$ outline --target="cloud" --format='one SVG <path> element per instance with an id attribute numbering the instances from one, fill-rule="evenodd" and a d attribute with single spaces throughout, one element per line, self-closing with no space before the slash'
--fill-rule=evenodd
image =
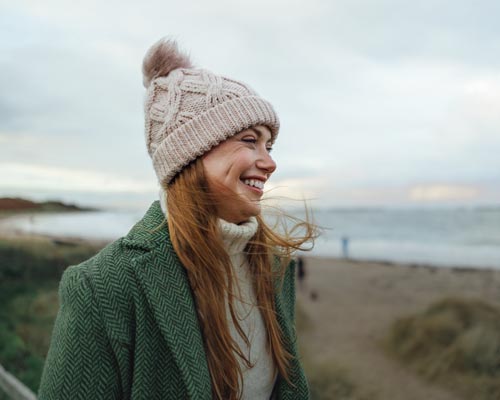
<path id="1" fill-rule="evenodd" d="M 500 3 L 486 0 L 472 7 L 465 1 L 415 2 L 344 0 L 334 2 L 297 0 L 254 1 L 236 4 L 227 0 L 181 2 L 169 4 L 161 1 L 90 1 L 72 4 L 59 0 L 48 0 L 42 4 L 33 0 L 22 0 L 2 5 L 0 39 L 0 86 L 0 158 L 6 162 L 108 175 L 118 182 L 155 181 L 143 141 L 142 89 L 140 67 L 144 52 L 158 37 L 172 33 L 192 55 L 196 64 L 249 83 L 261 94 L 272 101 L 280 115 L 282 126 L 274 154 L 278 163 L 276 182 L 302 186 L 309 196 L 326 196 L 325 202 L 370 200 L 411 201 L 407 189 L 422 182 L 449 182 L 453 185 L 500 185 L 499 95 L 500 31 L 497 21 Z M 476 199 L 490 195 L 488 190 L 481 190 Z M 103 182 L 93 178 L 94 186 Z"/>
<path id="2" fill-rule="evenodd" d="M 423 185 L 412 187 L 409 191 L 409 196 L 411 200 L 420 202 L 447 201 L 468 200 L 477 198 L 480 194 L 480 190 L 476 187 L 472 186 L 439 184 L 433 184 L 431 185 Z"/>
<path id="3" fill-rule="evenodd" d="M 103 192 L 114 193 L 118 192 L 141 193 L 150 193 L 157 192 L 158 188 L 153 182 L 149 181 L 145 182 L 84 170 L 56 168 L 43 165 L 11 163 L 0 163 L 0 187 L 13 189 L 17 188 L 21 189 L 40 190 L 58 190 L 66 192 L 70 191 Z"/>

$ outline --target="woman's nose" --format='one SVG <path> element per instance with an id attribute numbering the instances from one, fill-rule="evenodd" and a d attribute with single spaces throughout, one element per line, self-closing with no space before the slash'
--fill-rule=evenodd
<path id="1" fill-rule="evenodd" d="M 270 153 L 266 150 L 259 159 L 258 159 L 256 164 L 258 168 L 264 170 L 267 174 L 271 174 L 275 171 L 277 166 L 276 163 L 271 156 Z"/>

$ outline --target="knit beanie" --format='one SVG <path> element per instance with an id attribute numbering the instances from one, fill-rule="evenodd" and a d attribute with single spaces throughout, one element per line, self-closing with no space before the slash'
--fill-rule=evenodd
<path id="1" fill-rule="evenodd" d="M 187 55 L 180 52 L 175 41 L 161 39 L 148 50 L 143 61 L 143 83 L 147 90 L 144 103 L 145 117 L 145 135 L 147 148 L 160 183 L 168 185 L 176 175 L 188 164 L 221 142 L 238 133 L 253 126 L 264 125 L 270 129 L 273 142 L 277 136 L 279 128 L 279 119 L 271 104 L 260 96 L 245 83 L 215 74 L 207 70 L 193 67 Z"/>

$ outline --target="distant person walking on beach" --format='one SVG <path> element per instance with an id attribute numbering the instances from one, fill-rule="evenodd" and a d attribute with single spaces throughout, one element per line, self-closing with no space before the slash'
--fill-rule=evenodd
<path id="1" fill-rule="evenodd" d="M 306 233 L 299 237 L 274 231 L 263 221 L 260 202 L 266 183 L 277 167 L 270 153 L 278 135 L 279 120 L 271 104 L 242 82 L 193 67 L 187 56 L 180 52 L 174 42 L 161 40 L 148 51 L 143 64 L 145 95 L 145 133 L 147 148 L 161 187 L 160 197 L 126 236 L 109 245 L 94 257 L 65 271 L 60 284 L 60 306 L 39 390 L 40 399 L 279 399 L 309 399 L 308 386 L 297 351 L 294 323 L 295 273 L 291 258 L 293 252 L 315 237 L 315 227 L 307 222 L 301 224 Z"/>
<path id="2" fill-rule="evenodd" d="M 348 259 L 349 257 L 349 237 L 345 236 L 344 235 L 341 239 L 342 256 L 344 259 Z"/>

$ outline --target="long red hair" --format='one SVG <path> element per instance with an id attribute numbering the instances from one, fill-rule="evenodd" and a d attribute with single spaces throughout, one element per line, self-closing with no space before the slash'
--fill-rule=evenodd
<path id="1" fill-rule="evenodd" d="M 236 329 L 247 344 L 249 342 L 235 315 L 234 302 L 235 294 L 231 261 L 224 247 L 219 230 L 215 198 L 209 191 L 201 159 L 197 159 L 182 170 L 172 182 L 164 187 L 167 194 L 168 224 L 172 244 L 187 273 L 194 296 L 203 337 L 212 384 L 212 398 L 217 399 L 239 399 L 241 395 L 242 372 L 236 356 L 240 358 L 247 367 L 252 367 L 250 362 L 231 335 L 227 322 L 226 300 Z M 293 251 L 302 248 L 304 244 L 316 237 L 315 226 L 305 221 L 299 224 L 304 230 L 302 235 L 294 237 L 286 233 L 279 234 L 265 223 L 261 216 L 257 216 L 258 224 L 257 232 L 249 242 L 245 250 L 252 273 L 257 302 L 262 315 L 267 332 L 267 347 L 281 376 L 291 383 L 291 379 L 288 369 L 292 356 L 286 349 L 282 333 L 276 317 L 274 299 L 276 281 L 283 276 Z M 281 260 L 281 268 L 275 268 L 274 260 L 277 255 Z"/>

